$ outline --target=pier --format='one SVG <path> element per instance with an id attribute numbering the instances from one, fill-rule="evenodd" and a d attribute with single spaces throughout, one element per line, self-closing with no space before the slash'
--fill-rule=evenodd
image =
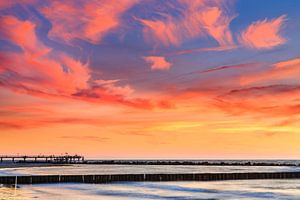
<path id="1" fill-rule="evenodd" d="M 40 162 L 59 163 L 72 163 L 83 162 L 85 157 L 78 155 L 74 154 L 76 155 L 63 155 L 59 156 L 53 155 L 37 155 L 33 156 L 23 155 L 0 155 L 0 163 L 4 161 L 9 160 L 13 162 Z"/>
<path id="2" fill-rule="evenodd" d="M 258 173 L 252 172 L 250 173 L 202 173 L 180 174 L 128 174 L 96 175 L 40 175 L 18 176 L 0 176 L 0 184 L 30 184 L 53 183 L 71 183 L 69 182 L 78 183 L 103 183 L 126 182 L 132 181 L 136 182 L 151 181 L 155 182 L 160 181 L 213 181 L 236 180 L 242 180 L 265 179 L 300 179 L 300 172 L 262 172 Z"/>

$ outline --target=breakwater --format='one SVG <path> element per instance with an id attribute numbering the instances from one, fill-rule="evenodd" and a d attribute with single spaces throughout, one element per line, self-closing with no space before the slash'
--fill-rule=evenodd
<path id="1" fill-rule="evenodd" d="M 292 160 L 294 161 L 284 160 L 279 161 L 277 160 L 212 160 L 208 161 L 202 160 L 87 160 L 84 162 L 80 164 L 88 164 L 109 165 L 191 165 L 218 166 L 300 166 L 300 160 Z"/>
<path id="2" fill-rule="evenodd" d="M 0 176 L 0 184 L 31 184 L 54 183 L 67 183 L 71 182 L 76 183 L 102 183 L 125 182 L 134 181 L 138 182 L 143 181 L 210 181 L 233 180 L 239 180 L 262 179 L 300 179 L 300 172 L 266 172 L 256 173 L 250 172 L 252 173 L 204 173 L 182 174 L 124 174 L 102 175 L 44 175 L 22 176 Z"/>

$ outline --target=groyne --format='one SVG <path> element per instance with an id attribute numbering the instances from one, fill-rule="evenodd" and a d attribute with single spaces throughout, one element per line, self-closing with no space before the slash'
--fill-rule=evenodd
<path id="1" fill-rule="evenodd" d="M 57 183 L 67 183 L 71 182 L 76 183 L 103 183 L 126 182 L 133 181 L 137 182 L 146 181 L 210 181 L 233 180 L 240 180 L 263 179 L 300 179 L 300 172 L 262 172 L 256 173 L 252 172 L 250 173 L 201 173 L 179 174 L 123 174 L 101 175 L 45 175 L 23 176 L 0 176 L 0 184 L 34 184 Z"/>

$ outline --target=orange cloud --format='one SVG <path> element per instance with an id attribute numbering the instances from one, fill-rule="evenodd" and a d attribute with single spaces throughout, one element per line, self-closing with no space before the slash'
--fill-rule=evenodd
<path id="1" fill-rule="evenodd" d="M 180 3 L 183 8 L 179 10 L 181 14 L 180 17 L 175 17 L 161 12 L 161 16 L 165 19 L 137 19 L 145 26 L 144 31 L 144 36 L 146 40 L 150 42 L 154 42 L 158 45 L 162 44 L 165 46 L 175 45 L 176 46 L 180 45 L 182 42 L 200 37 L 206 36 L 210 36 L 216 40 L 221 46 L 229 45 L 233 44 L 232 36 L 229 29 L 229 25 L 231 21 L 234 17 L 227 13 L 222 6 L 223 2 L 221 1 L 208 1 L 204 0 L 194 1 L 181 0 Z"/>
<path id="2" fill-rule="evenodd" d="M 300 108 L 299 104 L 297 100 L 300 96 L 300 85 L 279 85 L 268 85 L 258 86 L 236 89 L 230 91 L 223 95 L 217 97 L 217 101 L 215 103 L 216 106 L 223 110 L 232 114 L 239 115 L 243 115 L 251 113 L 255 113 L 274 118 L 279 117 L 289 116 L 289 117 L 298 115 L 300 112 Z"/>
<path id="3" fill-rule="evenodd" d="M 267 81 L 284 79 L 285 80 L 297 80 L 299 76 L 300 72 L 300 59 L 290 59 L 292 60 L 283 61 L 276 63 L 275 63 L 267 68 L 263 71 L 255 73 L 251 73 L 244 75 L 240 77 L 240 82 L 242 85 L 249 84 L 257 82 L 262 82 Z"/>
<path id="4" fill-rule="evenodd" d="M 287 16 L 283 15 L 273 20 L 266 20 L 268 19 L 257 21 L 251 24 L 246 30 L 242 32 L 239 38 L 240 43 L 249 48 L 264 49 L 268 49 L 284 44 L 287 40 L 279 34 L 280 31 L 283 24 L 286 19 L 286 17 Z"/>
<path id="5" fill-rule="evenodd" d="M 285 95 L 285 98 L 289 96 L 289 100 L 293 100 L 293 96 L 296 96 L 300 94 L 300 86 L 298 85 L 283 85 L 277 84 L 279 85 L 275 85 L 257 86 L 239 89 L 236 89 L 232 90 L 221 97 L 234 98 L 239 99 L 237 98 L 244 99 L 251 98 L 255 97 L 255 101 L 260 97 L 272 96 Z"/>
<path id="6" fill-rule="evenodd" d="M 136 3 L 136 0 L 127 0 L 117 1 L 103 0 L 99 1 L 93 0 L 91 1 L 67 2 L 59 1 L 50 1 L 48 6 L 43 8 L 42 7 L 41 11 L 50 21 L 52 24 L 52 28 L 49 33 L 50 37 L 55 38 L 63 39 L 65 41 L 70 41 L 77 38 L 89 41 L 90 42 L 96 43 L 100 42 L 104 35 L 108 32 L 122 24 L 121 23 L 121 15 L 128 9 Z"/>
<path id="7" fill-rule="evenodd" d="M 296 65 L 296 66 L 300 66 L 300 60 L 298 57 L 297 59 L 293 59 L 279 62 L 274 64 L 275 67 L 278 68 L 288 67 L 292 67 Z"/>
<path id="8" fill-rule="evenodd" d="M 172 64 L 168 62 L 165 58 L 166 57 L 158 56 L 146 56 L 148 57 L 144 57 L 144 60 L 149 63 L 151 64 L 151 69 L 154 70 L 168 70 L 171 66 Z"/>

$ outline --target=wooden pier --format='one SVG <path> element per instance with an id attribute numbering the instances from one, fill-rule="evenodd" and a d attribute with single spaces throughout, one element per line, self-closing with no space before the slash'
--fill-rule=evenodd
<path id="1" fill-rule="evenodd" d="M 51 175 L 17 176 L 0 176 L 0 184 L 30 184 L 53 183 L 71 183 L 69 182 L 78 183 L 105 183 L 124 182 L 135 181 L 133 182 L 150 181 L 154 181 L 152 182 L 161 181 L 215 181 L 234 180 L 269 179 L 300 179 L 300 172 L 272 172 L 266 173 L 262 172 L 258 173 L 250 172 L 252 173 L 203 173 L 181 174 L 124 174 L 102 175 Z"/>
<path id="2" fill-rule="evenodd" d="M 4 161 L 9 160 L 13 162 L 41 162 L 60 163 L 69 163 L 82 162 L 84 161 L 84 157 L 79 155 L 63 155 L 59 156 L 53 155 L 38 155 L 34 156 L 22 155 L 0 155 L 0 163 Z"/>

